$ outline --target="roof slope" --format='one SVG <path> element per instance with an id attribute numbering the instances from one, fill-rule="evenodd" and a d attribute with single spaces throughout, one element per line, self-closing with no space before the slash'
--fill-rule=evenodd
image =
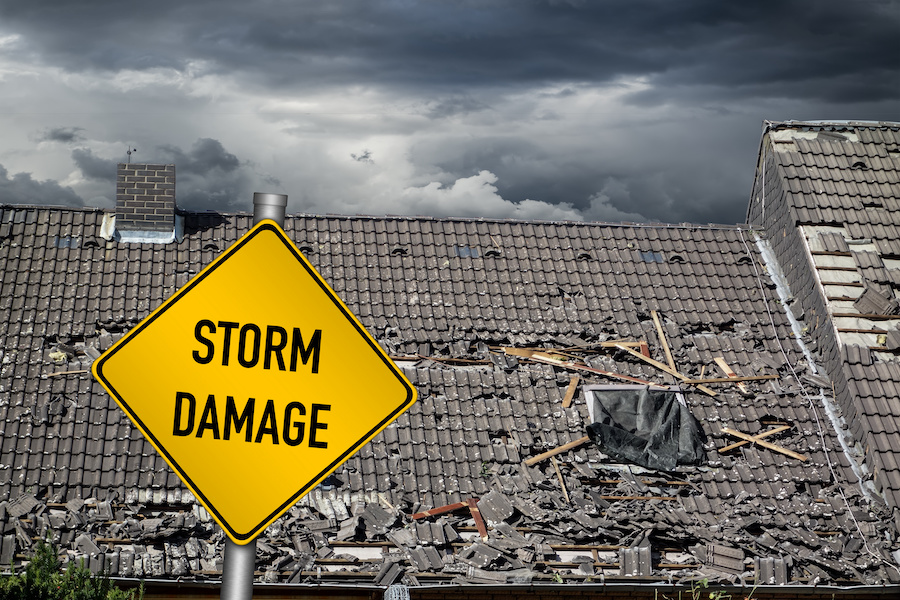
<path id="1" fill-rule="evenodd" d="M 834 383 L 839 406 L 865 458 L 867 475 L 893 509 L 895 522 L 900 526 L 900 396 L 900 319 L 897 302 L 900 285 L 900 123 L 769 123 L 763 137 L 760 161 L 749 211 L 749 220 L 765 229 L 780 263 L 784 264 L 792 294 L 797 298 L 824 367 Z"/>
<path id="2" fill-rule="evenodd" d="M 699 573 L 718 579 L 806 584 L 896 582 L 897 535 L 877 504 L 863 496 L 820 396 L 823 379 L 808 365 L 751 232 L 737 227 L 651 226 L 441 219 L 292 216 L 286 219 L 286 232 L 415 384 L 421 400 L 261 536 L 259 568 L 268 582 L 331 581 L 386 584 L 588 581 L 601 574 L 608 580 L 666 581 Z M 0 522 L 4 526 L 0 563 L 6 564 L 49 528 L 74 555 L 86 555 L 118 576 L 218 580 L 224 535 L 86 371 L 95 357 L 250 228 L 251 217 L 237 214 L 184 214 L 184 240 L 167 245 L 117 243 L 101 237 L 102 211 L 7 206 L 0 209 L 0 258 L 3 280 L 0 298 L 0 499 Z M 687 384 L 684 397 L 706 435 L 707 461 L 665 473 L 618 462 L 590 443 L 530 465 L 523 461 L 582 437 L 589 422 L 583 385 L 621 383 L 587 367 L 662 384 L 677 383 L 670 375 L 626 350 L 604 342 L 644 343 L 654 360 L 667 362 L 653 316 L 658 316 L 679 373 L 688 378 L 722 377 L 717 357 L 742 376 L 779 376 L 744 382 L 745 391 L 732 384 L 708 383 L 711 395 Z M 723 426 L 752 436 L 782 425 L 769 447 L 749 443 L 722 454 L 717 449 L 741 441 L 721 432 Z M 467 504 L 433 517 L 414 513 L 475 499 L 488 528 L 483 537 Z M 562 404 L 575 374 L 582 378 L 571 407 Z M 551 354 L 529 360 L 527 347 Z"/>

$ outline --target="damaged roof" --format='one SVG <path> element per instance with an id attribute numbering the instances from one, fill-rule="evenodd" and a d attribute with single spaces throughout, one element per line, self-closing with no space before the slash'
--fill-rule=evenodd
<path id="1" fill-rule="evenodd" d="M 838 411 L 849 429 L 848 439 L 861 458 L 862 476 L 890 507 L 896 528 L 900 523 L 900 309 L 900 123 L 847 122 L 788 122 L 766 124 L 748 217 L 768 237 L 778 262 L 783 265 L 794 313 L 803 316 L 812 349 L 830 381 L 824 391 L 836 395 Z"/>
<path id="2" fill-rule="evenodd" d="M 728 583 L 815 586 L 895 585 L 900 581 L 897 526 L 879 496 L 864 493 L 850 447 L 861 439 L 840 420 L 826 375 L 814 364 L 807 320 L 793 324 L 783 308 L 787 293 L 777 286 L 768 242 L 745 227 L 322 216 L 287 216 L 285 231 L 418 389 L 419 401 L 258 538 L 257 579 L 266 583 L 358 585 L 585 584 L 604 582 L 670 583 L 704 577 Z M 250 215 L 185 212 L 183 239 L 169 244 L 127 243 L 108 239 L 101 210 L 2 206 L 0 210 L 0 429 L 0 565 L 21 563 L 34 541 L 50 532 L 66 551 L 115 577 L 220 582 L 224 534 L 88 372 L 94 359 L 251 227 Z M 622 383 L 678 389 L 702 431 L 704 458 L 664 472 L 622 461 L 587 440 L 588 396 Z"/>

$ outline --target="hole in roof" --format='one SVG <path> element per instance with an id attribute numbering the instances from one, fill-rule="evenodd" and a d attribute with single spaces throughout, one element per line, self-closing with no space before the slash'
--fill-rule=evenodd
<path id="1" fill-rule="evenodd" d="M 499 249 L 493 248 L 489 248 L 491 249 L 486 250 L 484 254 L 485 257 L 500 257 L 502 253 Z"/>
<path id="2" fill-rule="evenodd" d="M 207 250 L 218 251 L 219 249 L 218 245 L 214 242 L 207 242 L 202 246 L 202 250 Z"/>
<path id="3" fill-rule="evenodd" d="M 477 247 L 473 247 L 465 245 L 453 245 L 453 251 L 455 256 L 463 258 L 479 258 L 479 251 Z"/>
<path id="4" fill-rule="evenodd" d="M 686 258 L 682 254 L 674 253 L 669 256 L 668 261 L 670 263 L 686 263 Z"/>
<path id="5" fill-rule="evenodd" d="M 644 262 L 655 263 L 665 263 L 662 253 L 655 251 L 650 251 L 640 251 L 641 258 Z"/>
<path id="6" fill-rule="evenodd" d="M 851 165 L 851 169 L 858 170 L 868 170 L 868 166 L 864 161 L 858 160 L 860 161 L 856 161 Z"/>
<path id="7" fill-rule="evenodd" d="M 840 133 L 832 131 L 819 131 L 817 135 L 817 139 L 822 140 L 845 141 L 848 139 L 846 136 Z"/>
<path id="8" fill-rule="evenodd" d="M 52 236 L 51 241 L 52 245 L 58 248 L 78 248 L 80 244 L 80 238 L 77 236 Z"/>
<path id="9" fill-rule="evenodd" d="M 408 249 L 402 246 L 395 246 L 390 251 L 391 255 L 394 255 L 405 256 L 409 253 Z"/>

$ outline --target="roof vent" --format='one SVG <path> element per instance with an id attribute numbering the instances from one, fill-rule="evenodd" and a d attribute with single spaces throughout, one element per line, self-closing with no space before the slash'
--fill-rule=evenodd
<path id="1" fill-rule="evenodd" d="M 175 165 L 123 163 L 119 163 L 117 170 L 116 201 L 116 237 L 121 241 L 132 242 L 169 243 L 176 239 L 175 190 Z"/>
<path id="2" fill-rule="evenodd" d="M 590 253 L 586 251 L 582 251 L 576 256 L 577 260 L 582 261 L 590 261 L 594 260 L 594 256 Z"/>
<path id="3" fill-rule="evenodd" d="M 391 255 L 394 255 L 405 256 L 408 254 L 408 250 L 406 247 L 400 246 L 396 246 L 391 249 Z"/>
<path id="4" fill-rule="evenodd" d="M 484 256 L 487 257 L 497 258 L 501 256 L 502 254 L 500 250 L 496 248 L 490 248 L 484 252 Z"/>
<path id="5" fill-rule="evenodd" d="M 868 170 L 868 166 L 864 161 L 860 160 L 855 162 L 851 165 L 851 169 L 856 170 Z"/>

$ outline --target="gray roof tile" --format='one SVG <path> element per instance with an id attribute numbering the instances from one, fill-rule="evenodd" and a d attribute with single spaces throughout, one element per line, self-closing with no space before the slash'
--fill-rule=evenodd
<path id="1" fill-rule="evenodd" d="M 734 386 L 717 384 L 715 399 L 693 390 L 685 397 L 709 437 L 709 466 L 666 474 L 638 475 L 664 481 L 675 478 L 688 484 L 660 495 L 678 497 L 677 502 L 603 501 L 611 506 L 588 515 L 565 504 L 551 461 L 525 468 L 521 461 L 583 436 L 588 416 L 582 399 L 565 411 L 558 406 L 572 371 L 519 358 L 501 369 L 491 362 L 456 365 L 424 360 L 405 370 L 420 392 L 420 401 L 341 468 L 336 489 L 346 502 L 374 506 L 376 493 L 400 510 L 425 509 L 480 496 L 491 521 L 521 527 L 526 538 L 619 545 L 665 510 L 684 505 L 679 533 L 685 544 L 713 543 L 713 562 L 733 546 L 725 532 L 681 522 L 714 524 L 748 510 L 741 498 L 759 499 L 759 507 L 773 505 L 801 483 L 827 501 L 854 484 L 848 464 L 836 462 L 839 489 L 824 462 L 817 419 L 787 369 L 781 347 L 793 366 L 806 363 L 768 278 L 758 282 L 752 264 L 742 263 L 749 248 L 753 265 L 762 261 L 750 232 L 729 227 L 621 226 L 595 224 L 317 216 L 288 217 L 285 229 L 312 246 L 311 258 L 378 340 L 404 354 L 428 350 L 434 358 L 485 359 L 500 346 L 558 347 L 584 343 L 577 355 L 614 372 L 662 383 L 672 378 L 633 358 L 595 345 L 610 339 L 648 340 L 654 357 L 663 360 L 649 311 L 659 306 L 678 369 L 693 376 L 717 374 L 712 358 L 723 355 L 738 373 L 752 375 L 754 360 L 782 376 L 782 395 L 761 396 L 765 382 L 746 382 L 751 395 L 744 397 Z M 75 497 L 110 499 L 115 507 L 127 498 L 191 504 L 192 499 L 165 463 L 90 380 L 81 374 L 41 379 L 48 367 L 44 340 L 33 338 L 38 323 L 22 329 L 24 320 L 38 316 L 38 301 L 49 298 L 43 334 L 100 348 L 102 336 L 126 331 L 251 226 L 247 215 L 185 214 L 185 241 L 167 248 L 119 244 L 49 248 L 51 236 L 96 237 L 102 212 L 87 210 L 2 208 L 2 222 L 11 224 L 20 246 L 0 245 L 5 283 L 13 271 L 26 277 L 21 288 L 4 285 L 0 303 L 0 348 L 15 364 L 0 371 L 0 415 L 4 429 L 0 454 L 0 480 L 9 498 L 24 493 L 27 485 L 44 486 L 40 502 L 57 492 L 63 502 Z M 623 496 L 625 472 L 591 444 L 555 458 L 571 495 Z M 769 449 L 750 445 L 723 456 L 714 449 L 735 441 L 719 435 L 720 425 L 758 433 L 763 414 L 793 421 L 790 435 L 772 441 L 811 455 L 808 467 Z M 132 555 L 132 571 L 203 579 L 181 546 L 153 539 Z M 340 527 L 313 535 L 301 523 L 319 518 L 320 501 L 304 500 L 278 523 L 294 536 L 315 535 L 324 549 Z M 62 390 L 71 402 L 58 416 L 59 438 L 47 438 L 50 427 L 31 428 L 21 418 Z M 464 509 L 427 522 L 443 532 L 470 522 Z M 458 257 L 452 253 L 459 244 L 482 250 L 496 243 L 503 250 L 500 257 Z M 867 349 L 848 349 L 866 382 L 874 364 Z M 439 574 L 447 563 L 418 551 L 414 564 Z M 38 264 L 37 278 L 62 276 L 59 284 L 29 285 L 25 270 Z M 605 514 L 618 524 L 589 534 L 582 524 Z M 189 538 L 214 543 L 209 520 L 189 531 Z M 896 479 L 895 463 L 881 461 L 886 486 Z M 639 250 L 663 251 L 665 262 L 645 262 Z M 790 515 L 801 516 L 818 508 L 814 503 L 790 507 Z M 879 405 L 880 429 L 889 429 L 888 406 Z M 603 383 L 611 380 L 581 371 L 584 382 Z M 65 232 L 52 220 L 60 216 L 73 217 Z M 392 254 L 393 246 L 407 243 L 407 255 Z M 441 546 L 450 555 L 464 556 L 464 549 Z M 895 443 L 890 437 L 875 439 L 877 448 Z M 831 447 L 838 447 L 833 430 L 824 432 Z M 115 508 L 138 519 L 134 506 Z M 418 536 L 426 554 L 434 542 Z M 410 290 L 416 290 L 418 304 L 409 305 Z M 53 304 L 47 286 L 64 301 Z M 366 528 L 367 539 L 386 539 Z M 796 177 L 810 178 L 808 170 L 796 169 Z M 36 438 L 45 443 L 6 444 Z M 283 544 L 277 537 L 266 538 L 267 545 Z M 771 518 L 769 509 L 757 508 L 761 517 Z M 128 571 L 119 552 L 120 574 Z M 854 496 L 853 507 L 869 505 Z M 775 343 L 771 318 L 781 341 Z M 576 258 L 585 250 L 591 260 Z"/>

